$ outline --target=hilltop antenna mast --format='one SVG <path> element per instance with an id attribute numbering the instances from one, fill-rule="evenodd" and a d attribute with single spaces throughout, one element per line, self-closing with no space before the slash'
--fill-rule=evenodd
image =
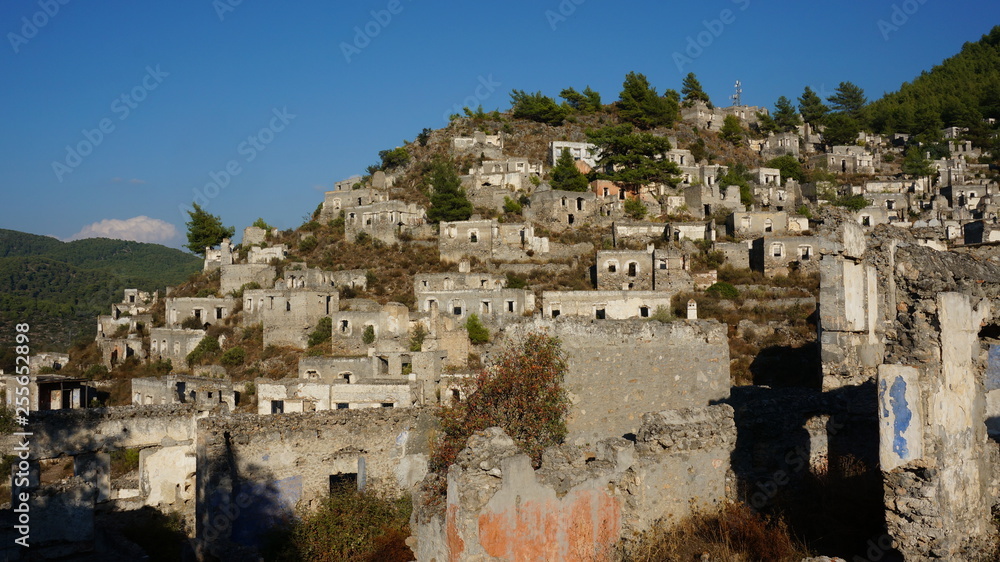
<path id="1" fill-rule="evenodd" d="M 734 100 L 735 106 L 742 106 L 741 100 L 743 91 L 741 81 L 737 80 L 735 84 L 735 92 L 730 98 Z"/>

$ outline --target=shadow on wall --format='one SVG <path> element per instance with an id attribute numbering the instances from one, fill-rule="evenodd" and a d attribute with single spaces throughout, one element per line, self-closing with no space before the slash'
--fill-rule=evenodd
<path id="1" fill-rule="evenodd" d="M 269 540 L 272 531 L 293 521 L 295 507 L 302 494 L 302 477 L 279 479 L 265 469 L 253 464 L 241 463 L 234 450 L 230 434 L 226 431 L 223 452 L 206 459 L 199 459 L 197 511 L 197 538 L 200 554 L 208 554 L 224 559 L 237 559 L 239 554 L 256 557 L 256 552 Z"/>
<path id="2" fill-rule="evenodd" d="M 807 388 L 734 387 L 728 403 L 734 408 L 738 440 L 731 456 L 731 465 L 737 479 L 738 498 L 763 514 L 783 516 L 793 534 L 807 542 L 811 548 L 825 555 L 842 557 L 865 556 L 869 540 L 885 535 L 882 480 L 878 462 L 877 390 L 872 382 L 859 386 L 823 392 Z"/>

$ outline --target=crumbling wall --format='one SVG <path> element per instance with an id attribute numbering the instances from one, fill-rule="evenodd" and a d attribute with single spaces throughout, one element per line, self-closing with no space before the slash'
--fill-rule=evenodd
<path id="1" fill-rule="evenodd" d="M 429 410 L 382 408 L 264 416 L 247 414 L 205 418 L 198 421 L 197 482 L 197 535 L 208 552 L 218 555 L 232 543 L 254 546 L 260 542 L 262 532 L 286 517 L 297 504 L 307 508 L 329 494 L 333 485 L 346 477 L 379 490 L 396 491 L 409 489 L 426 475 L 430 437 L 437 423 Z"/>
<path id="2" fill-rule="evenodd" d="M 616 545 L 661 522 L 668 525 L 697 510 L 710 511 L 725 501 L 729 455 L 735 436 L 732 408 L 724 406 L 646 414 L 635 442 L 620 438 L 601 439 L 594 453 L 569 444 L 550 448 L 543 453 L 541 467 L 536 470 L 501 428 L 491 428 L 472 436 L 447 475 L 447 495 L 443 509 L 423 504 L 417 496 L 411 523 L 415 555 L 418 560 L 537 560 L 585 561 L 614 560 Z"/>
<path id="3" fill-rule="evenodd" d="M 572 405 L 567 421 L 569 432 L 567 442 L 576 444 L 593 443 L 604 437 L 634 434 L 638 431 L 642 412 L 707 406 L 728 397 L 730 388 L 729 355 L 726 326 L 715 321 L 682 321 L 667 323 L 645 321 L 595 322 L 572 319 L 537 319 L 511 326 L 506 331 L 507 337 L 515 338 L 528 331 L 542 331 L 558 338 L 567 357 L 568 367 L 565 383 Z"/>

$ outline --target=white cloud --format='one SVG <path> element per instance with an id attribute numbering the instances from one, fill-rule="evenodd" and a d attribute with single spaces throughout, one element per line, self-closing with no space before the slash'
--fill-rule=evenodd
<path id="1" fill-rule="evenodd" d="M 89 238 L 106 238 L 154 243 L 162 243 L 170 241 L 178 236 L 178 230 L 174 225 L 158 219 L 154 219 L 146 216 L 138 216 L 126 220 L 112 219 L 107 219 L 84 226 L 82 230 L 70 237 L 67 241 Z"/>

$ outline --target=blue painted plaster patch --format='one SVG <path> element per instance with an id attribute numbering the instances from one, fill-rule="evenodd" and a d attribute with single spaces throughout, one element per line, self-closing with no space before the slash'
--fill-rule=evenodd
<path id="1" fill-rule="evenodd" d="M 912 413 L 906 399 L 906 381 L 901 377 L 897 377 L 893 382 L 889 390 L 889 403 L 892 410 L 893 420 L 893 451 L 902 459 L 908 459 L 910 454 L 908 444 L 904 435 L 909 427 L 912 420 Z"/>

